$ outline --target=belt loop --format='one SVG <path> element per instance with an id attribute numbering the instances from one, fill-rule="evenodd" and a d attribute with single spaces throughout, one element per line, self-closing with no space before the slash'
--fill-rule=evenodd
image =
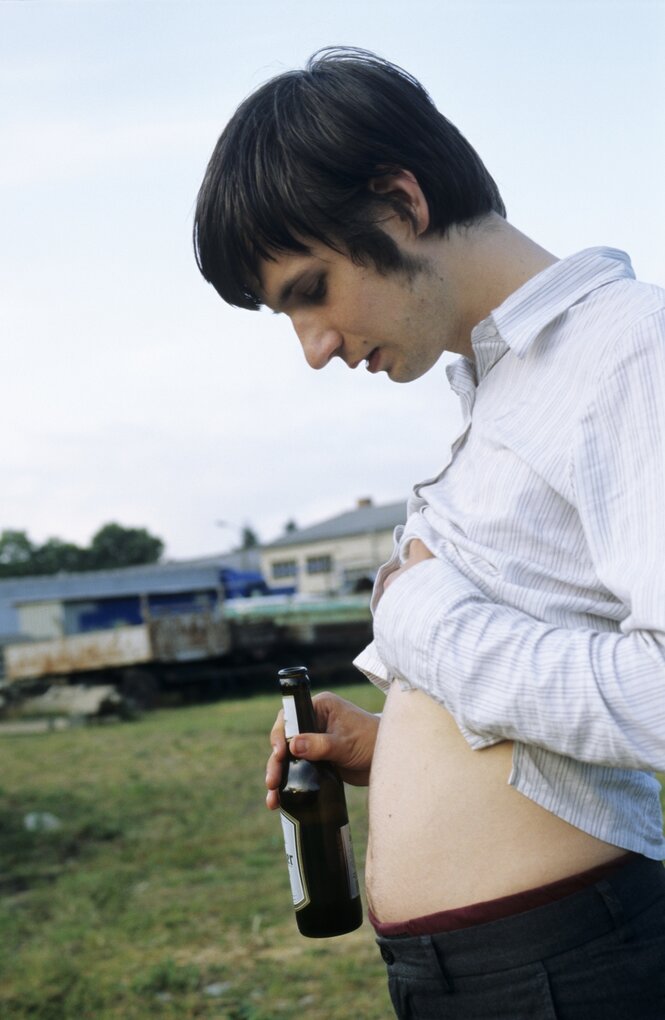
<path id="1" fill-rule="evenodd" d="M 616 894 L 610 883 L 603 879 L 595 884 L 595 888 L 601 897 L 617 930 L 621 928 L 625 922 L 624 908 L 620 898 Z"/>
<path id="2" fill-rule="evenodd" d="M 426 936 L 431 945 L 432 951 L 438 965 L 444 990 L 448 994 L 452 994 L 454 990 L 452 981 L 447 971 L 444 961 L 444 953 L 437 944 L 436 937 Z"/>

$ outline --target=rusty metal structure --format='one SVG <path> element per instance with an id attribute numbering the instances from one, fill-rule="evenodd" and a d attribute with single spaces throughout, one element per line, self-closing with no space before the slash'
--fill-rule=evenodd
<path id="1" fill-rule="evenodd" d="M 7 585 L 20 631 L 0 639 L 4 656 L 4 683 L 14 690 L 42 691 L 50 684 L 112 684 L 127 697 L 148 708 L 162 692 L 176 690 L 194 697 L 198 692 L 211 694 L 271 684 L 275 666 L 294 661 L 322 662 L 322 670 L 337 661 L 348 663 L 372 635 L 368 595 L 324 597 L 289 594 L 258 594 L 230 598 L 217 562 L 171 564 L 93 574 L 32 579 L 24 584 Z"/>
<path id="2" fill-rule="evenodd" d="M 95 673 L 102 670 L 115 670 L 148 664 L 190 662 L 215 658 L 227 654 L 231 647 L 230 628 L 227 621 L 213 613 L 185 613 L 152 620 L 145 624 L 122 626 L 111 629 L 5 646 L 5 673 L 7 681 L 32 680 L 53 677 Z"/>

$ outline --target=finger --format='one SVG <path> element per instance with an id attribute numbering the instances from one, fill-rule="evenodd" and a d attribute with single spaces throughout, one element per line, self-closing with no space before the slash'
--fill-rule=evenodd
<path id="1" fill-rule="evenodd" d="M 389 574 L 384 580 L 383 585 L 384 590 L 390 586 L 404 571 L 406 567 L 401 567 Z"/>
<path id="2" fill-rule="evenodd" d="M 280 807 L 279 794 L 278 790 L 282 779 L 282 763 L 276 759 L 274 753 L 268 760 L 266 769 L 265 784 L 268 789 L 266 797 L 266 805 L 269 810 L 274 810 Z"/>
<path id="3" fill-rule="evenodd" d="M 419 539 L 413 539 L 409 546 L 408 561 L 412 564 L 418 563 L 429 558 L 433 558 L 433 554 L 427 546 Z"/>
<path id="4" fill-rule="evenodd" d="M 282 763 L 274 754 L 269 757 L 266 768 L 265 782 L 268 789 L 276 789 L 280 784 L 282 776 Z"/>
<path id="5" fill-rule="evenodd" d="M 267 793 L 266 799 L 266 807 L 270 810 L 275 810 L 280 807 L 279 796 L 278 792 L 276 790 L 272 790 Z"/>
<path id="6" fill-rule="evenodd" d="M 273 748 L 273 753 L 279 758 L 285 757 L 286 753 L 286 742 L 284 734 L 284 721 L 283 710 L 280 709 L 270 733 L 270 742 Z"/>

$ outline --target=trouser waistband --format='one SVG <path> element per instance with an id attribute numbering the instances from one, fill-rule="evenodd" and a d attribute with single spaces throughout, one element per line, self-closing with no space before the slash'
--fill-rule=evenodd
<path id="1" fill-rule="evenodd" d="M 450 976 L 474 974 L 491 956 L 495 969 L 520 966 L 556 953 L 565 952 L 610 932 L 641 913 L 662 898 L 665 909 L 665 870 L 660 862 L 637 856 L 628 861 L 624 866 L 593 885 L 563 899 L 502 919 L 455 931 L 429 935 L 376 937 L 384 959 L 389 964 L 397 958 L 404 974 L 412 962 L 414 970 L 422 967 L 423 955 L 431 952 L 438 963 L 444 965 Z"/>

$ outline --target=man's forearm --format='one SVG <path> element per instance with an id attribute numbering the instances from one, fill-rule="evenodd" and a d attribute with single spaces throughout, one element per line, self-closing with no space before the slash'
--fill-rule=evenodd
<path id="1" fill-rule="evenodd" d="M 579 760 L 632 768 L 665 770 L 665 651 L 651 634 L 642 632 L 626 635 L 553 627 L 508 606 L 492 603 L 449 563 L 433 559 L 415 566 L 387 588 L 375 612 L 375 645 L 390 674 L 402 678 L 439 700 L 454 716 L 471 745 L 480 748 L 503 738 L 536 744 Z"/>

